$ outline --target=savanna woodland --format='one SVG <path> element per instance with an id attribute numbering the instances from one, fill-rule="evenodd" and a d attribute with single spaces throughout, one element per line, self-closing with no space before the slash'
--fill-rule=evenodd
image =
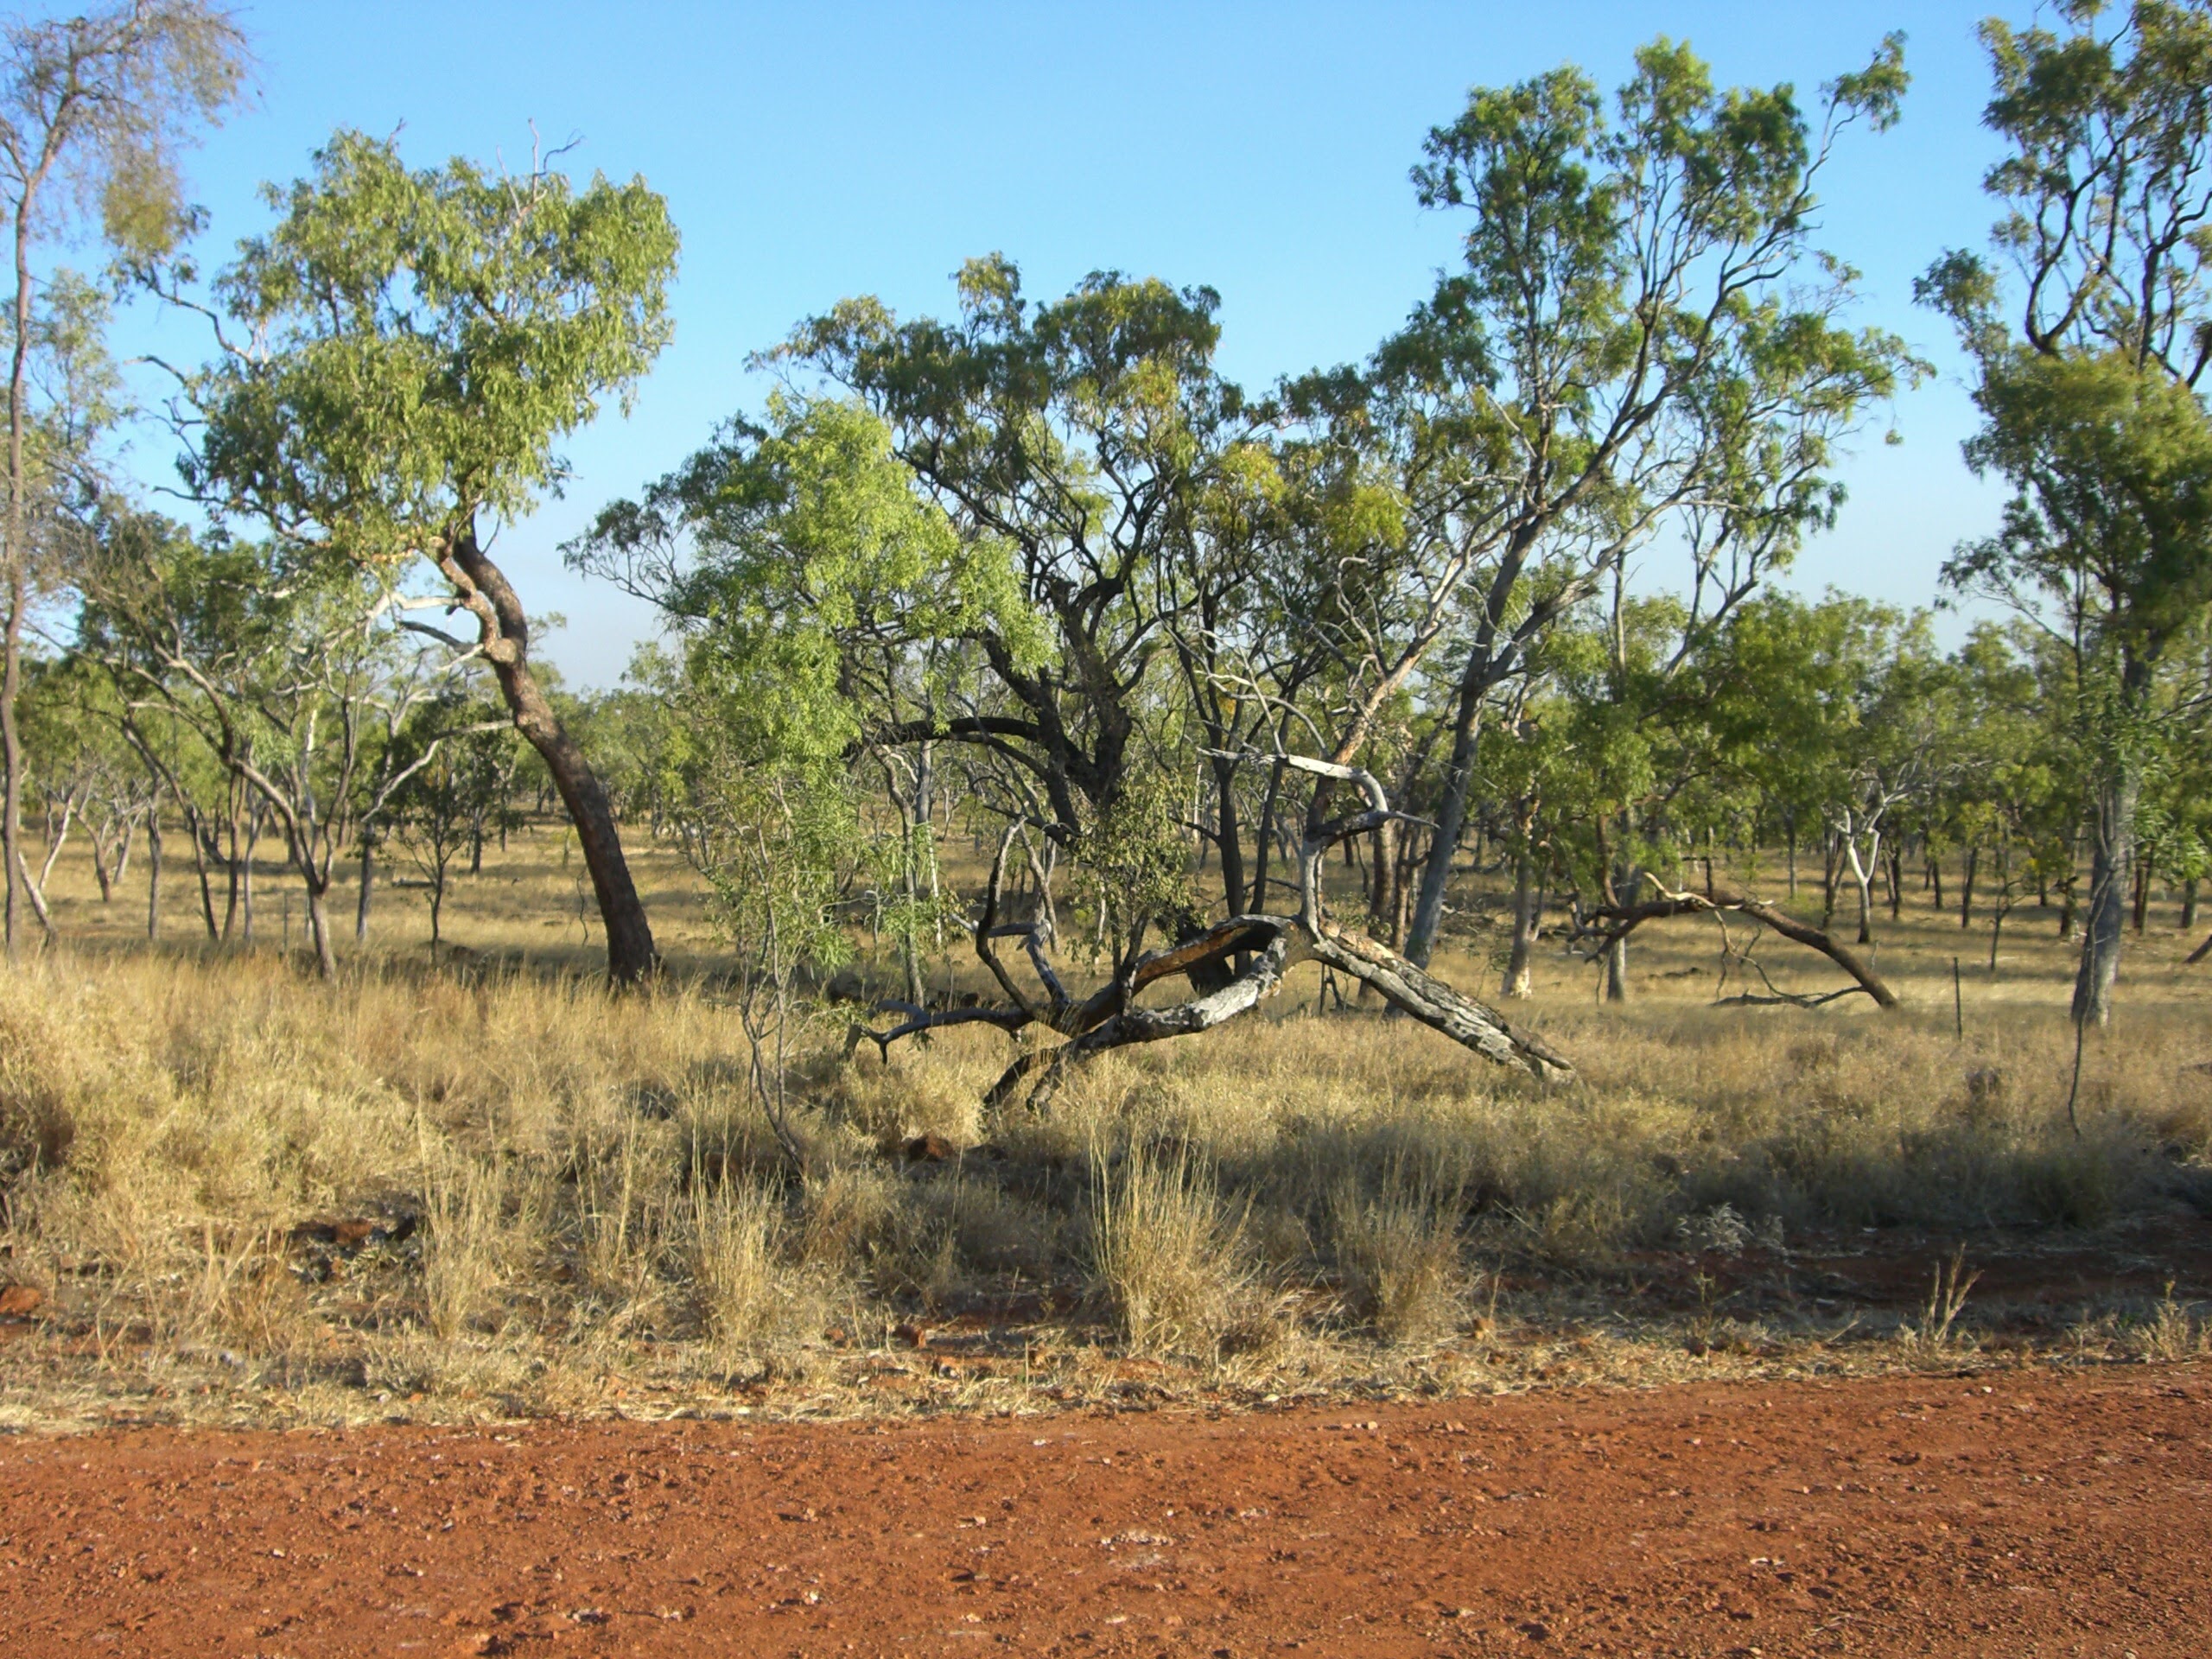
<path id="1" fill-rule="evenodd" d="M 1408 200 L 1451 226 L 1455 255 L 1361 361 L 1239 385 L 1219 369 L 1220 295 L 1114 269 L 1039 296 L 1012 257 L 978 249 L 926 315 L 834 292 L 757 350 L 760 397 L 592 514 L 563 550 L 572 569 L 649 602 L 662 626 L 613 690 L 564 683 L 496 541 L 570 480 L 570 440 L 623 410 L 673 339 L 680 229 L 648 181 L 570 171 L 569 152 L 439 160 L 395 135 L 341 130 L 266 189 L 267 224 L 243 239 L 191 205 L 194 143 L 253 95 L 246 19 L 207 0 L 106 0 L 75 16 L 17 18 L 0 49 L 0 189 L 10 242 L 4 543 L 5 974 L 0 974 L 0 1415 L 16 1426 L 137 1418 L 324 1421 L 591 1411 L 846 1414 L 1866 1371 L 2025 1356 L 2091 1364 L 2202 1350 L 2188 1290 L 2212 1255 L 2212 2 L 2061 0 L 1980 30 L 1999 163 L 1915 297 L 1971 367 L 1971 467 L 2003 495 L 1986 537 L 1925 549 L 1926 610 L 1789 585 L 1793 559 L 1845 509 L 1839 467 L 1932 370 L 1902 335 L 1866 324 L 1851 252 L 1821 236 L 1831 162 L 1910 117 L 1907 42 L 1891 35 L 1818 87 L 1731 86 L 1686 45 L 1654 38 L 1618 86 L 1567 66 L 1430 111 Z M 119 318 L 187 318 L 199 355 L 125 369 Z M 118 462 L 124 440 L 176 457 L 158 491 Z M 1989 1266 L 2063 1259 L 2078 1296 Z"/>

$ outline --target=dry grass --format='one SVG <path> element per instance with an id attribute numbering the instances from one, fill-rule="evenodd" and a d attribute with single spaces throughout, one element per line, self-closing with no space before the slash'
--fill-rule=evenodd
<path id="1" fill-rule="evenodd" d="M 46 1422 L 117 1408 L 175 1415 L 570 1410 L 739 1401 L 810 1411 L 990 1405 L 1134 1389 L 1248 1391 L 1515 1386 L 1530 1379 L 1709 1374 L 1714 1367 L 1944 1363 L 2004 1348 L 2007 1303 L 1986 1285 L 1955 1305 L 1934 1268 L 1965 1237 L 1976 1266 L 2027 1241 L 2173 1240 L 2212 1195 L 2212 1087 L 2199 982 L 2135 943 L 2120 1027 L 2091 1046 L 2074 1132 L 2062 950 L 2014 918 L 2001 976 L 1967 981 L 1963 1041 L 1952 1029 L 1948 923 L 1925 918 L 1885 931 L 1883 962 L 1912 998 L 1906 1014 L 1708 1007 L 1710 936 L 1688 926 L 1639 945 L 1641 1001 L 1604 1009 L 1572 963 L 1547 956 L 1530 1014 L 1584 1065 L 1577 1087 L 1546 1093 L 1371 1010 L 1313 1017 L 1302 983 L 1264 1018 L 1194 1042 L 1128 1051 L 1077 1075 L 1046 1116 L 984 1123 L 976 1104 L 1009 1054 L 1003 1039 L 975 1028 L 848 1064 L 827 1021 L 804 1058 L 787 1147 L 750 1098 L 736 1021 L 703 976 L 617 1000 L 557 950 L 501 959 L 563 877 L 522 846 L 456 901 L 454 925 L 481 956 L 363 955 L 334 987 L 307 980 L 274 955 L 123 949 L 120 924 L 65 894 L 60 914 L 79 941 L 18 975 L 0 1013 L 0 1278 L 44 1294 L 37 1338 L 15 1338 L 0 1419 Z M 2137 1296 L 2079 1310 L 2045 1344 L 2082 1357 L 2175 1357 L 2204 1349 L 2207 1325 L 2190 1300 Z M 1889 1302 L 1823 1307 L 1807 1255 L 1891 1249 L 1911 1268 Z M 1444 970 L 1470 986 L 1482 980 L 1479 932 Z M 1753 1298 L 1748 1262 L 1784 1287 Z"/>
<path id="2" fill-rule="evenodd" d="M 1210 1168 L 1184 1148 L 1164 1152 L 1138 1143 L 1111 1157 L 1094 1148 L 1095 1178 L 1090 1212 L 1091 1278 L 1128 1351 L 1141 1355 L 1216 1351 L 1222 1337 L 1236 1323 L 1240 1303 L 1250 1283 L 1241 1229 L 1225 1210 Z"/>

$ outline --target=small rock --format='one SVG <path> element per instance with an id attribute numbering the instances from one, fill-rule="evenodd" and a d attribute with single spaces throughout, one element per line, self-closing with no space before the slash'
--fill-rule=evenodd
<path id="1" fill-rule="evenodd" d="M 944 1137 L 934 1133 L 925 1133 L 906 1141 L 902 1149 L 905 1159 L 910 1162 L 942 1162 L 957 1157 L 957 1148 Z"/>
<path id="2" fill-rule="evenodd" d="M 893 1334 L 896 1338 L 917 1349 L 925 1348 L 928 1344 L 931 1333 L 926 1326 L 915 1323 L 902 1323 L 894 1328 Z"/>
<path id="3" fill-rule="evenodd" d="M 35 1287 L 21 1284 L 11 1284 L 0 1288 L 0 1318 L 26 1319 L 35 1314 L 45 1301 L 44 1293 Z"/>

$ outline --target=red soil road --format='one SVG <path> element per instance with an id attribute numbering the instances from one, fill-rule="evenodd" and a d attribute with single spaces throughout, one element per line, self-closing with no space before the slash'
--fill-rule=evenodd
<path id="1" fill-rule="evenodd" d="M 2207 1655 L 2212 1645 L 2212 1372 L 2188 1367 L 1584 1393 L 1206 1417 L 1161 1414 L 890 1424 L 546 1424 L 465 1432 L 391 1427 L 344 1433 L 146 1432 L 0 1444 L 0 1654 L 16 1656 L 694 1655 L 1424 1653 Z"/>

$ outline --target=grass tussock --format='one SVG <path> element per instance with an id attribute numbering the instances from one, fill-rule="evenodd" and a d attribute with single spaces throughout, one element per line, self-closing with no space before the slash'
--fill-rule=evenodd
<path id="1" fill-rule="evenodd" d="M 1213 1351 L 1235 1322 L 1249 1281 L 1242 1229 L 1225 1207 L 1211 1168 L 1185 1149 L 1160 1150 L 1138 1141 L 1115 1156 L 1098 1155 L 1090 1210 L 1090 1261 L 1094 1287 L 1109 1309 L 1125 1346 L 1139 1354 Z"/>

